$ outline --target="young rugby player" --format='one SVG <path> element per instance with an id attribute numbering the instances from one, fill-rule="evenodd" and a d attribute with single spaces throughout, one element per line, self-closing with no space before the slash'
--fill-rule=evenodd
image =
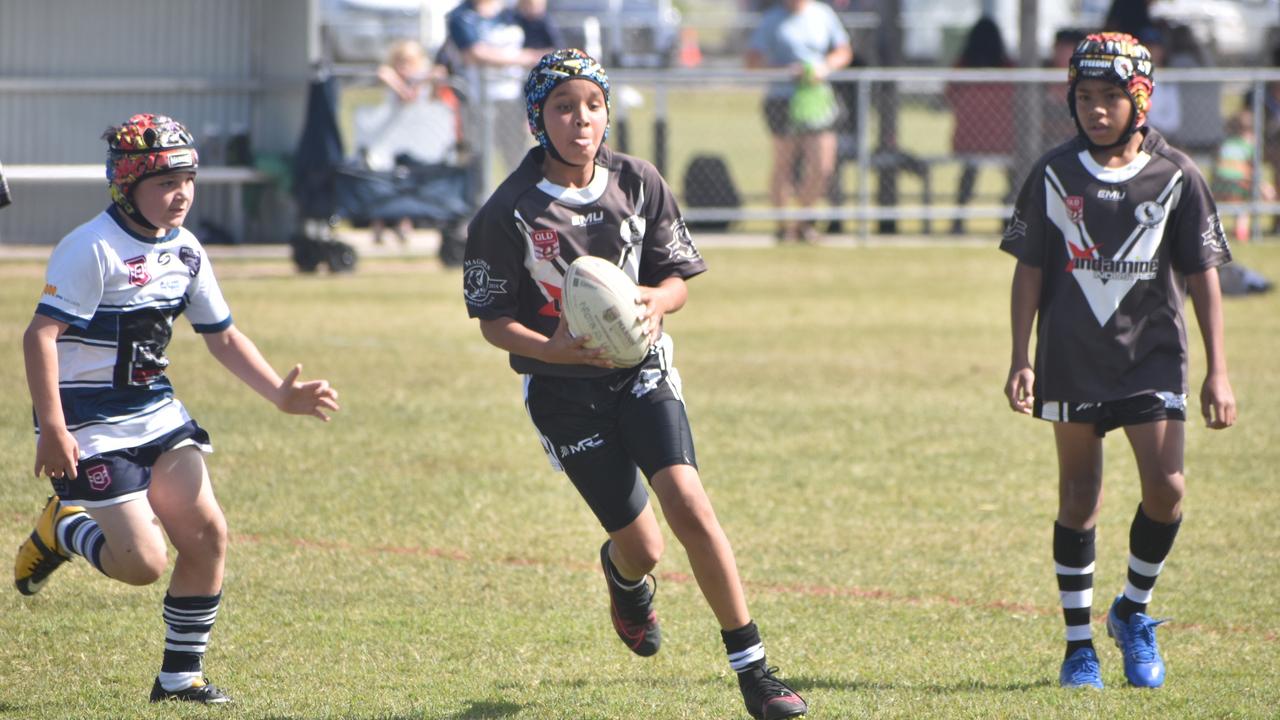
<path id="1" fill-rule="evenodd" d="M 488 342 L 510 353 L 511 368 L 523 375 L 526 406 L 553 467 L 566 473 L 609 535 L 600 552 L 615 632 L 636 655 L 648 656 L 658 652 L 661 636 L 648 577 L 664 551 L 663 537 L 636 468 L 644 472 L 673 531 L 686 550 L 698 584 L 722 628 L 723 641 L 751 717 L 770 720 L 800 716 L 807 710 L 803 699 L 773 675 L 745 601 L 733 553 L 701 483 L 669 337 L 662 333 L 662 316 L 680 309 L 687 299 L 686 280 L 706 270 L 670 190 L 651 163 L 617 153 L 604 144 L 610 118 L 610 92 L 606 73 L 594 59 L 574 49 L 546 54 L 528 76 L 525 88 L 529 126 L 540 144 L 499 187 L 470 224 L 464 270 L 466 307 Z M 639 284 L 650 330 L 657 341 L 647 358 L 635 368 L 618 368 L 568 334 L 559 309 L 564 272 L 581 255 L 595 255 L 616 263 Z"/>
<path id="2" fill-rule="evenodd" d="M 24 337 L 26 371 L 37 423 L 36 475 L 48 474 L 55 489 L 29 538 L 19 548 L 15 568 L 16 587 L 27 596 L 40 591 L 53 571 L 76 554 L 108 577 L 133 585 L 148 585 L 159 579 L 167 567 L 166 533 L 178 552 L 161 614 L 167 626 L 162 665 L 151 691 L 151 702 L 170 699 L 223 704 L 231 699 L 203 676 L 202 660 L 220 604 L 227 539 L 226 521 L 213 493 L 202 454 L 212 450 L 208 434 L 188 415 L 165 374 L 173 321 L 184 312 L 214 357 L 237 377 L 284 412 L 328 419 L 325 410 L 337 410 L 337 392 L 324 380 L 299 382 L 300 364 L 282 380 L 247 337 L 235 327 L 203 247 L 182 225 L 193 203 L 198 159 L 191 134 L 179 123 L 162 115 L 138 114 L 103 134 L 109 149 L 106 168 L 113 205 L 63 238 L 51 254 L 43 294 Z"/>
<path id="3" fill-rule="evenodd" d="M 1127 583 L 1108 611 L 1106 629 L 1122 652 L 1126 680 L 1137 687 L 1160 687 L 1166 675 L 1154 632 L 1160 622 L 1147 616 L 1147 606 L 1182 520 L 1184 432 L 1188 352 L 1183 306 L 1188 291 L 1203 335 L 1208 369 L 1200 394 L 1201 412 L 1211 429 L 1233 425 L 1237 409 L 1227 373 L 1217 267 L 1231 258 L 1207 183 L 1190 159 L 1143 122 L 1152 102 L 1154 68 L 1148 51 L 1131 36 L 1112 32 L 1086 36 L 1070 59 L 1068 102 L 1079 136 L 1046 154 L 1031 170 L 1000 246 L 1018 259 L 1012 285 L 1012 360 L 1005 391 L 1012 410 L 1053 422 L 1059 469 L 1059 509 L 1054 529 L 1053 552 L 1068 642 L 1059 680 L 1064 687 L 1103 687 L 1090 624 L 1097 522 L 1102 495 L 1103 435 L 1122 427 L 1137 460 L 1142 498 L 1130 527 Z M 1034 371 L 1028 359 L 1031 331 L 1038 316 Z"/>

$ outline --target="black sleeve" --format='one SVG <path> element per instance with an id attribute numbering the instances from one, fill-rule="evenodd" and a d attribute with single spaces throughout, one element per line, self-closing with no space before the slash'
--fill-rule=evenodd
<path id="1" fill-rule="evenodd" d="M 1230 262 L 1231 255 L 1226 236 L 1219 217 L 1214 199 L 1202 174 L 1193 165 L 1184 167 L 1184 184 L 1174 220 L 1171 254 L 1174 267 L 1183 274 L 1193 274 Z"/>
<path id="2" fill-rule="evenodd" d="M 513 209 L 492 201 L 483 206 L 469 225 L 463 268 L 464 297 L 470 318 L 495 319 L 501 317 L 517 317 L 520 285 L 525 273 L 522 261 L 522 242 L 516 222 Z"/>
<path id="3" fill-rule="evenodd" d="M 653 287 L 670 276 L 676 276 L 687 279 L 706 271 L 705 262 L 695 246 L 672 191 L 653 166 L 645 163 L 642 172 L 645 192 L 647 196 L 643 207 L 646 229 L 639 272 L 639 284 Z"/>
<path id="4" fill-rule="evenodd" d="M 1016 201 L 1013 213 L 1008 221 L 1000 243 L 1000 249 L 1013 255 L 1025 264 L 1035 267 L 1043 267 L 1047 227 L 1045 187 L 1046 181 L 1044 163 L 1038 163 L 1025 181 Z"/>

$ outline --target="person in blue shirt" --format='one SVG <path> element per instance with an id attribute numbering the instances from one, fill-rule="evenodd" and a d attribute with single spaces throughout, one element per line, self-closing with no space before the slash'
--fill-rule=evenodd
<path id="1" fill-rule="evenodd" d="M 750 39 L 746 62 L 749 68 L 786 68 L 792 79 L 769 83 L 764 104 L 764 115 L 773 140 L 773 164 L 770 181 L 770 199 L 775 208 L 783 208 L 792 196 L 802 208 L 812 207 L 825 194 L 835 167 L 838 140 L 833 129 L 840 118 L 839 105 L 827 79 L 831 71 L 848 66 L 854 57 L 849 35 L 830 6 L 811 0 L 783 0 L 763 13 L 759 25 Z M 816 228 L 810 220 L 800 223 L 781 222 L 777 232 L 777 239 L 811 241 L 816 238 Z M 797 160 L 800 164 L 799 180 L 794 176 Z"/>

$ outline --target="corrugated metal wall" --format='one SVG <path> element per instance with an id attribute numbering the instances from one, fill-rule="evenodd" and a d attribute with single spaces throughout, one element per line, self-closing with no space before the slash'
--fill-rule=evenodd
<path id="1" fill-rule="evenodd" d="M 223 158 L 219 146 L 234 132 L 249 132 L 255 154 L 289 152 L 301 127 L 309 54 L 311 0 L 0 0 L 0 164 L 97 164 L 105 159 L 105 143 L 98 137 L 105 128 L 141 111 L 168 114 L 185 123 L 197 137 L 204 164 L 219 164 Z M 35 184 L 10 181 L 15 203 L 0 213 L 0 243 L 52 243 L 108 203 L 104 185 Z M 188 226 L 224 219 L 231 187 L 203 186 Z M 279 239 L 271 229 L 253 224 L 255 239 Z"/>

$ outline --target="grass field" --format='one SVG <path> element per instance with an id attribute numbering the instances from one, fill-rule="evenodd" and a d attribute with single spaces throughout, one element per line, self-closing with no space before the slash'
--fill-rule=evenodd
<path id="1" fill-rule="evenodd" d="M 670 318 L 705 482 L 734 546 L 771 659 L 812 704 L 811 718 L 1274 717 L 1280 704 L 1280 495 L 1276 493 L 1280 455 L 1280 303 L 1275 295 L 1226 301 L 1229 355 L 1242 420 L 1221 433 L 1188 423 L 1186 523 L 1156 591 L 1152 614 L 1174 618 L 1159 635 L 1169 666 L 1168 686 L 1157 692 L 1125 689 L 1118 654 L 1095 622 L 1107 691 L 1071 694 L 1055 687 L 1063 633 L 1049 548 L 1057 491 L 1049 426 L 1008 412 L 1001 391 L 1007 367 L 1007 290 L 1013 262 L 989 246 L 710 248 L 711 273 L 692 282 L 690 307 Z M 80 560 L 60 571 L 38 597 L 0 591 L 0 718 L 536 719 L 745 718 L 714 624 L 673 537 L 657 573 L 666 643 L 655 659 L 633 658 L 613 636 L 595 554 L 603 534 L 564 478 L 549 471 L 522 407 L 518 379 L 464 316 L 458 275 L 426 262 L 367 261 L 353 277 L 299 277 L 280 264 L 227 260 L 217 268 L 238 323 L 281 369 L 297 359 L 341 389 L 344 409 L 330 425 L 280 415 L 217 366 L 183 320 L 172 348 L 174 384 L 219 448 L 208 460 L 233 533 L 224 602 L 205 665 L 211 678 L 237 698 L 228 708 L 150 707 L 144 702 L 162 650 L 161 584 L 138 589 L 105 580 Z M 40 264 L 0 264 L 0 448 L 7 460 L 0 488 L 0 540 L 11 549 L 29 532 L 48 485 L 31 477 L 32 442 L 19 339 L 42 284 Z M 1134 467 L 1123 439 L 1108 439 L 1108 497 L 1101 521 L 1095 614 L 1123 584 L 1128 523 L 1139 497 Z M 1239 247 L 1238 259 L 1273 279 L 1280 278 L 1280 244 Z M 1204 368 L 1198 337 L 1193 339 L 1193 394 Z"/>

